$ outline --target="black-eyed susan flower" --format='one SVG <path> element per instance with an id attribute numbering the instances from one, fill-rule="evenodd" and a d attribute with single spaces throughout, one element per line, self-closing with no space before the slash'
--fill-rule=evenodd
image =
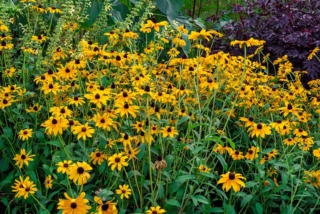
<path id="1" fill-rule="evenodd" d="M 81 137 L 84 140 L 86 140 L 87 136 L 88 138 L 92 138 L 92 134 L 95 133 L 95 130 L 91 127 L 88 125 L 88 121 L 87 123 L 83 125 L 79 125 L 74 127 L 73 134 L 78 135 L 77 137 L 78 141 Z"/>
<path id="2" fill-rule="evenodd" d="M 130 187 L 129 189 L 129 185 L 123 184 L 125 185 L 119 185 L 119 189 L 116 190 L 116 194 L 120 195 L 120 198 L 123 199 L 124 197 L 128 199 L 129 199 L 129 197 L 132 193 Z"/>
<path id="3" fill-rule="evenodd" d="M 32 129 L 22 129 L 24 130 L 20 130 L 19 134 L 19 138 L 24 141 L 25 141 L 32 137 L 33 132 Z"/>
<path id="4" fill-rule="evenodd" d="M 230 172 L 225 173 L 227 174 L 222 174 L 221 177 L 217 183 L 218 184 L 223 184 L 222 189 L 228 192 L 231 188 L 236 192 L 240 191 L 240 186 L 245 187 L 245 183 L 240 179 L 245 179 L 240 173 Z"/>
<path id="5" fill-rule="evenodd" d="M 230 150 L 232 151 L 228 150 L 230 151 L 229 155 L 231 156 L 233 160 L 240 160 L 244 159 L 243 152 L 241 152 L 238 150 Z"/>
<path id="6" fill-rule="evenodd" d="M 95 195 L 94 200 L 97 204 L 98 202 L 97 210 L 99 214 L 117 214 L 118 212 L 117 208 L 116 207 L 117 203 L 116 202 L 108 201 L 104 202 L 100 197 L 96 196 Z"/>
<path id="7" fill-rule="evenodd" d="M 163 136 L 164 137 L 168 137 L 168 136 L 172 138 L 174 138 L 177 134 L 178 136 L 178 132 L 176 129 L 175 131 L 175 127 L 167 126 L 165 127 L 163 127 L 161 132 Z"/>
<path id="8" fill-rule="evenodd" d="M 37 36 L 35 35 L 36 36 L 32 36 L 31 40 L 34 41 L 41 43 L 45 41 L 47 38 L 47 37 L 42 34 Z"/>
<path id="9" fill-rule="evenodd" d="M 53 183 L 52 185 L 53 182 L 52 177 L 53 176 L 49 175 L 45 178 L 45 182 L 44 182 L 46 189 L 52 189 Z"/>
<path id="10" fill-rule="evenodd" d="M 140 29 L 140 31 L 146 33 L 150 33 L 152 29 L 153 29 L 158 32 L 160 31 L 160 27 L 163 26 L 167 26 L 168 24 L 168 22 L 166 21 L 157 22 L 155 18 L 151 19 L 153 20 L 147 20 L 147 23 L 143 25 Z"/>
<path id="11" fill-rule="evenodd" d="M 254 125 L 255 125 L 254 118 L 250 116 L 248 118 L 242 117 L 240 117 L 240 121 L 245 122 L 245 127 L 250 127 Z"/>
<path id="12" fill-rule="evenodd" d="M 154 206 L 150 207 L 150 209 L 146 211 L 146 214 L 161 214 L 166 212 L 167 211 L 163 209 L 159 206 L 153 207 Z"/>
<path id="13" fill-rule="evenodd" d="M 110 131 L 113 124 L 114 123 L 111 117 L 106 113 L 105 113 L 101 115 L 98 113 L 94 115 L 93 120 L 95 122 L 95 126 L 96 126 L 104 130 Z"/>
<path id="14" fill-rule="evenodd" d="M 119 171 L 123 168 L 122 167 L 128 166 L 128 162 L 127 164 L 126 159 L 128 159 L 128 157 L 121 152 L 120 153 L 112 155 L 112 156 L 108 158 L 108 166 L 111 166 L 111 170 L 114 170 L 117 166 L 117 170 Z"/>
<path id="15" fill-rule="evenodd" d="M 277 109 L 281 111 L 280 112 L 284 114 L 285 118 L 289 113 L 295 114 L 293 115 L 298 115 L 299 111 L 302 111 L 302 108 L 298 108 L 298 105 L 294 105 L 288 102 L 285 102 L 285 107 L 281 107 Z"/>
<path id="16" fill-rule="evenodd" d="M 12 99 L 2 98 L 0 100 L 0 108 L 3 109 L 12 105 L 12 102 L 13 104 L 15 100 Z"/>
<path id="17" fill-rule="evenodd" d="M 131 147 L 127 148 L 125 146 L 125 152 L 128 157 L 128 161 L 130 161 L 132 159 L 137 159 L 137 154 L 141 151 L 137 149 L 139 148 L 129 148 Z"/>
<path id="18" fill-rule="evenodd" d="M 133 105 L 128 104 L 130 103 L 118 103 L 114 105 L 116 106 L 114 107 L 118 107 L 117 108 L 115 111 L 116 114 L 120 114 L 120 117 L 124 117 L 124 116 L 128 117 L 130 115 L 134 118 L 136 118 L 136 114 L 139 108 L 140 107 Z"/>
<path id="19" fill-rule="evenodd" d="M 57 83 L 49 82 L 44 82 L 43 86 L 41 87 L 41 91 L 42 89 L 45 95 L 46 95 L 50 93 L 54 94 L 55 95 L 61 90 L 60 87 L 61 86 Z"/>
<path id="20" fill-rule="evenodd" d="M 252 137 L 256 136 L 257 137 L 265 138 L 266 135 L 270 135 L 271 133 L 271 128 L 265 124 L 263 123 L 259 123 L 257 124 L 252 126 L 247 130 L 250 132 L 250 136 Z"/>
<path id="21" fill-rule="evenodd" d="M 252 160 L 258 157 L 259 149 L 259 148 L 252 146 L 247 152 L 245 156 L 246 159 L 251 160 Z"/>
<path id="22" fill-rule="evenodd" d="M 70 160 L 66 160 L 62 161 L 56 164 L 57 167 L 58 165 L 57 172 L 60 173 L 65 174 L 69 174 L 70 170 L 70 165 L 71 167 L 72 161 Z"/>
<path id="23" fill-rule="evenodd" d="M 29 195 L 29 194 L 33 194 L 37 191 L 36 186 L 32 180 L 31 182 L 29 177 L 25 177 L 27 178 L 23 180 L 23 179 L 20 175 L 20 180 L 15 180 L 15 186 L 12 186 L 13 192 L 17 192 L 16 193 L 15 197 L 17 198 L 24 197 L 24 199 L 27 199 Z"/>
<path id="24" fill-rule="evenodd" d="M 85 162 L 78 162 L 72 164 L 69 169 L 70 170 L 68 176 L 71 181 L 72 179 L 74 183 L 78 185 L 82 185 L 86 183 L 90 179 L 90 175 L 88 171 L 91 171 L 92 169 L 92 167 L 88 164 Z"/>
<path id="25" fill-rule="evenodd" d="M 308 136 L 308 132 L 307 132 L 301 128 L 297 128 L 299 129 L 295 129 L 294 132 L 294 133 L 297 137 Z"/>
<path id="26" fill-rule="evenodd" d="M 89 94 L 85 94 L 85 98 L 86 98 L 90 101 L 88 102 L 95 104 L 98 108 L 102 108 L 101 107 L 106 105 L 108 100 L 109 100 L 109 96 L 106 95 L 105 92 L 101 91 L 93 91 L 93 92 Z"/>
<path id="27" fill-rule="evenodd" d="M 92 207 L 86 204 L 90 201 L 86 199 L 85 198 L 85 192 L 81 192 L 79 196 L 75 198 L 71 198 L 67 193 L 64 193 L 64 195 L 66 199 L 59 199 L 58 206 L 58 208 L 56 209 L 62 210 L 62 214 L 68 214 L 73 213 L 71 214 L 80 213 L 88 213 L 91 208 Z"/>
<path id="28" fill-rule="evenodd" d="M 85 102 L 83 98 L 79 96 L 76 95 L 74 96 L 73 97 L 68 99 L 67 103 L 70 105 L 74 105 L 78 107 L 78 106 L 82 106 Z"/>
<path id="29" fill-rule="evenodd" d="M 26 155 L 26 153 L 25 149 L 21 149 L 20 152 L 20 154 L 16 154 L 14 158 L 12 159 L 16 161 L 16 164 L 14 165 L 18 165 L 20 169 L 21 168 L 23 167 L 23 163 L 24 164 L 28 166 L 29 165 L 29 161 L 33 161 L 35 159 L 31 158 L 37 155 L 31 154 L 30 155 L 31 151 L 29 151 Z"/>
<path id="30" fill-rule="evenodd" d="M 320 148 L 316 149 L 313 150 L 313 154 L 319 161 L 320 159 Z"/>
<path id="31" fill-rule="evenodd" d="M 303 180 L 307 183 L 309 183 L 315 187 L 318 188 L 320 187 L 320 170 L 316 170 L 318 171 L 304 171 L 304 176 L 305 180 Z"/>
<path id="32" fill-rule="evenodd" d="M 62 11 L 58 8 L 53 6 L 51 7 L 46 8 L 46 11 L 51 13 L 54 14 L 59 13 L 57 14 L 62 14 Z"/>
<path id="33" fill-rule="evenodd" d="M 98 151 L 91 152 L 90 157 L 91 160 L 94 165 L 99 164 L 97 165 L 101 165 L 103 161 L 107 159 L 107 155 L 103 152 L 98 150 Z"/>
<path id="34" fill-rule="evenodd" d="M 60 117 L 51 117 L 40 125 L 43 127 L 45 127 L 45 131 L 50 135 L 52 135 L 57 136 L 58 134 L 62 134 L 64 130 L 68 128 L 68 120 L 64 118 Z"/>
<path id="35" fill-rule="evenodd" d="M 68 118 L 72 116 L 73 112 L 70 110 L 65 106 L 54 106 L 56 107 L 51 107 L 49 111 L 51 112 L 54 117 L 57 117 Z"/>
<path id="36" fill-rule="evenodd" d="M 205 173 L 209 173 L 211 169 L 208 167 L 202 164 L 200 166 L 199 164 L 198 170 L 201 172 Z"/>

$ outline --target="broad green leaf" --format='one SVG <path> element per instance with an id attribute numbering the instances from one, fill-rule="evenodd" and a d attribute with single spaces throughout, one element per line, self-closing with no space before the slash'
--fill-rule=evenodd
<path id="1" fill-rule="evenodd" d="M 209 204 L 209 203 L 208 199 L 201 195 L 194 195 L 196 196 L 192 196 L 197 199 L 198 202 L 205 204 Z"/>
<path id="2" fill-rule="evenodd" d="M 172 20 L 177 16 L 183 4 L 183 0 L 156 0 L 156 4 L 159 9 L 162 13 L 166 14 L 169 20 L 171 19 Z"/>
<path id="3" fill-rule="evenodd" d="M 242 199 L 241 203 L 241 207 L 245 206 L 253 197 L 253 195 L 247 195 Z"/>
<path id="4" fill-rule="evenodd" d="M 256 209 L 258 214 L 263 214 L 263 208 L 261 204 L 262 203 L 257 202 L 255 203 L 255 207 Z"/>
<path id="5" fill-rule="evenodd" d="M 196 179 L 195 178 L 195 176 L 193 175 L 183 175 L 181 176 L 180 176 L 174 181 L 178 182 L 182 182 L 182 183 L 188 180 Z"/>
<path id="6" fill-rule="evenodd" d="M 176 200 L 174 199 L 170 199 L 166 201 L 166 204 L 173 205 L 171 206 L 181 207 L 181 204 Z"/>
<path id="7" fill-rule="evenodd" d="M 4 127 L 3 130 L 4 134 L 8 139 L 13 140 L 13 133 L 11 128 L 9 127 Z"/>

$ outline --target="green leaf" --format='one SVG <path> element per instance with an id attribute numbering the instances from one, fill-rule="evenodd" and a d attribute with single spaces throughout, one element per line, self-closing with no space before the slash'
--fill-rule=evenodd
<path id="1" fill-rule="evenodd" d="M 200 195 L 196 195 L 192 197 L 196 198 L 198 202 L 205 204 L 209 204 L 209 203 L 207 199 L 208 198 L 203 197 L 205 196 Z"/>
<path id="2" fill-rule="evenodd" d="M 12 129 L 8 127 L 4 127 L 3 130 L 4 134 L 8 139 L 13 140 L 13 134 Z"/>
<path id="3" fill-rule="evenodd" d="M 262 205 L 258 202 L 255 203 L 255 207 L 256 209 L 258 214 L 263 214 L 263 209 Z"/>
<path id="4" fill-rule="evenodd" d="M 221 164 L 224 170 L 228 169 L 227 168 L 227 164 L 223 156 L 219 154 L 218 153 L 217 157 Z"/>
<path id="5" fill-rule="evenodd" d="M 45 143 L 48 144 L 59 147 L 61 146 L 59 141 L 49 141 Z"/>
<path id="6" fill-rule="evenodd" d="M 188 35 L 183 33 L 182 34 L 182 39 L 186 42 L 186 46 L 182 47 L 183 51 L 184 52 L 186 56 L 188 56 L 188 52 L 189 54 L 191 44 L 189 38 L 188 40 Z"/>
<path id="7" fill-rule="evenodd" d="M 166 204 L 168 204 L 172 206 L 181 207 L 181 205 L 177 200 L 173 199 L 170 199 L 166 201 Z"/>
<path id="8" fill-rule="evenodd" d="M 181 118 L 180 119 L 177 124 L 178 125 L 182 124 L 183 123 L 189 119 L 191 117 L 187 116 L 185 116 Z"/>
<path id="9" fill-rule="evenodd" d="M 223 213 L 224 212 L 222 208 L 216 207 L 212 207 L 214 208 L 211 208 L 207 210 L 206 211 L 210 213 Z"/>
<path id="10" fill-rule="evenodd" d="M 166 14 L 169 20 L 173 20 L 178 14 L 183 4 L 183 0 L 156 0 L 156 4 L 159 9 L 162 13 Z"/>
<path id="11" fill-rule="evenodd" d="M 196 179 L 195 178 L 195 176 L 193 175 L 183 175 L 181 176 L 180 176 L 174 181 L 178 182 L 182 182 L 182 183 L 188 180 Z"/>
<path id="12" fill-rule="evenodd" d="M 247 195 L 242 199 L 241 203 L 241 207 L 245 206 L 253 197 L 253 195 Z"/>

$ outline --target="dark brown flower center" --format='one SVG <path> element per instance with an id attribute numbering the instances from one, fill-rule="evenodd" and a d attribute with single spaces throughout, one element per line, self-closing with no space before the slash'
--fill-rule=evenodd
<path id="1" fill-rule="evenodd" d="M 257 124 L 257 129 L 261 130 L 262 128 L 262 124 L 260 123 Z"/>
<path id="2" fill-rule="evenodd" d="M 229 178 L 230 180 L 234 180 L 235 178 L 235 173 L 231 172 L 229 174 Z"/>
<path id="3" fill-rule="evenodd" d="M 118 54 L 116 57 L 117 62 L 118 61 L 122 60 L 121 59 L 121 58 Z"/>
<path id="4" fill-rule="evenodd" d="M 5 99 L 3 99 L 3 104 L 8 104 L 8 101 Z"/>
<path id="5" fill-rule="evenodd" d="M 74 96 L 74 100 L 77 101 L 78 101 L 79 97 L 78 96 Z"/>
<path id="6" fill-rule="evenodd" d="M 162 156 L 157 156 L 157 161 L 162 161 L 163 157 L 162 159 Z"/>
<path id="7" fill-rule="evenodd" d="M 21 155 L 21 159 L 23 160 L 26 159 L 26 155 Z"/>
<path id="8" fill-rule="evenodd" d="M 128 97 L 128 93 L 127 92 L 123 92 L 123 97 Z"/>
<path id="9" fill-rule="evenodd" d="M 77 204 L 74 202 L 73 201 L 70 205 L 70 206 L 72 209 L 76 209 L 77 208 Z"/>
<path id="10" fill-rule="evenodd" d="M 63 167 L 66 168 L 70 167 L 69 166 L 69 164 L 68 163 L 64 163 Z"/>
<path id="11" fill-rule="evenodd" d="M 125 109 L 128 109 L 129 107 L 130 106 L 126 103 L 124 106 Z"/>
<path id="12" fill-rule="evenodd" d="M 78 175 L 79 174 L 83 174 L 84 172 L 84 168 L 82 167 L 78 167 L 77 170 Z"/>
<path id="13" fill-rule="evenodd" d="M 54 88 L 53 84 L 50 83 L 49 85 L 49 89 L 53 89 Z"/>
<path id="14" fill-rule="evenodd" d="M 23 134 L 26 135 L 28 134 L 28 131 L 24 131 Z"/>
<path id="15" fill-rule="evenodd" d="M 27 192 L 31 191 L 30 190 L 30 187 L 26 187 L 25 190 Z"/>
<path id="16" fill-rule="evenodd" d="M 288 110 L 292 110 L 293 106 L 290 104 L 288 104 L 287 107 Z"/>
<path id="17" fill-rule="evenodd" d="M 251 149 L 247 152 L 250 154 L 253 154 L 253 151 Z"/>
<path id="18" fill-rule="evenodd" d="M 37 105 L 36 107 L 35 105 L 33 108 L 34 111 L 37 111 L 38 109 Z"/>
<path id="19" fill-rule="evenodd" d="M 172 132 L 172 130 L 170 126 L 168 129 L 167 127 L 167 132 Z"/>
<path id="20" fill-rule="evenodd" d="M 109 207 L 109 205 L 107 204 L 103 204 L 105 205 L 101 205 L 103 206 L 101 207 L 103 211 L 107 211 Z"/>
<path id="21" fill-rule="evenodd" d="M 66 113 L 66 111 L 63 107 L 60 111 L 61 115 L 62 114 Z"/>
<path id="22" fill-rule="evenodd" d="M 87 128 L 86 127 L 82 127 L 81 131 L 84 132 L 88 131 L 87 130 Z"/>
<path id="23" fill-rule="evenodd" d="M 59 122 L 55 119 L 52 119 L 52 124 L 54 125 L 58 123 Z"/>
<path id="24" fill-rule="evenodd" d="M 100 157 L 101 155 L 100 151 L 99 153 L 98 151 L 96 154 L 96 157 Z"/>
<path id="25" fill-rule="evenodd" d="M 120 158 L 118 157 L 116 157 L 115 160 L 116 163 L 120 163 Z"/>

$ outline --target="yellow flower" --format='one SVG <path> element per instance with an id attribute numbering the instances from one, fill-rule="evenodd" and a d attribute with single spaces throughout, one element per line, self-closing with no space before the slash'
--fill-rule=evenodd
<path id="1" fill-rule="evenodd" d="M 27 140 L 32 137 L 33 132 L 32 129 L 24 129 L 20 131 L 19 134 L 19 138 L 24 141 Z"/>
<path id="2" fill-rule="evenodd" d="M 146 33 L 150 33 L 151 31 L 151 29 L 153 29 L 158 32 L 160 31 L 160 26 L 167 26 L 168 24 L 168 22 L 167 21 L 163 21 L 158 23 L 157 22 L 154 18 L 151 22 L 151 20 L 147 20 L 147 23 L 143 25 L 141 29 L 139 30 L 142 32 Z"/>
<path id="3" fill-rule="evenodd" d="M 232 189 L 236 192 L 240 191 L 240 186 L 245 187 L 245 183 L 240 179 L 245 179 L 240 173 L 228 172 L 226 174 L 222 174 L 221 177 L 217 183 L 218 184 L 223 184 L 222 189 L 227 191 L 228 192 L 232 186 Z"/>
<path id="4" fill-rule="evenodd" d="M 150 207 L 150 209 L 146 211 L 146 214 L 161 214 L 166 212 L 163 208 L 162 210 L 160 206 L 155 206 L 157 207 Z"/>
<path id="5" fill-rule="evenodd" d="M 15 186 L 12 187 L 13 191 L 12 189 L 13 192 L 17 192 L 15 196 L 17 198 L 24 197 L 24 199 L 27 199 L 29 195 L 30 194 L 34 194 L 37 190 L 35 186 L 34 182 L 29 180 L 31 178 L 27 177 L 24 181 L 20 175 L 20 182 L 19 180 L 15 180 Z"/>
<path id="6" fill-rule="evenodd" d="M 88 213 L 88 211 L 92 208 L 86 204 L 89 202 L 86 198 L 85 200 L 85 192 L 82 192 L 79 196 L 75 198 L 71 198 L 67 193 L 64 193 L 64 195 L 66 199 L 59 199 L 58 206 L 57 210 L 58 209 L 63 210 L 62 213 L 63 214 L 83 214 Z"/>
<path id="7" fill-rule="evenodd" d="M 123 155 L 122 151 L 121 153 L 112 155 L 112 156 L 108 158 L 108 166 L 112 165 L 111 166 L 111 170 L 114 170 L 117 166 L 118 171 L 120 171 L 121 170 L 123 166 L 128 166 L 128 162 L 127 164 L 126 159 L 128 159 L 128 157 L 124 155 Z"/>
<path id="8" fill-rule="evenodd" d="M 251 38 L 248 40 L 244 41 L 234 40 L 236 41 L 231 41 L 230 44 L 232 46 L 239 45 L 241 49 L 245 44 L 246 47 L 257 46 L 261 46 L 265 44 L 265 41 L 263 40 L 258 40 Z"/>
<path id="9" fill-rule="evenodd" d="M 29 165 L 29 161 L 33 161 L 35 159 L 31 158 L 37 155 L 30 155 L 31 151 L 27 154 L 26 153 L 25 149 L 21 149 L 20 154 L 16 154 L 14 158 L 12 159 L 17 161 L 15 165 L 19 165 L 19 168 L 22 168 L 23 166 L 23 164 Z"/>
<path id="10" fill-rule="evenodd" d="M 312 60 L 313 57 L 317 55 L 316 54 L 320 49 L 319 47 L 317 47 L 313 50 L 312 51 L 308 56 L 307 58 L 309 61 Z"/>
<path id="11" fill-rule="evenodd" d="M 81 137 L 84 140 L 86 140 L 87 136 L 88 138 L 92 138 L 92 134 L 95 133 L 95 130 L 88 125 L 88 121 L 85 125 L 79 125 L 75 127 L 74 128 L 73 134 L 77 134 L 78 135 L 77 137 L 78 141 Z"/>
<path id="12" fill-rule="evenodd" d="M 32 36 L 31 40 L 33 41 L 37 41 L 37 42 L 41 43 L 45 41 L 47 37 L 42 34 L 37 36 Z"/>
<path id="13" fill-rule="evenodd" d="M 98 162 L 98 165 L 101 165 L 104 160 L 107 159 L 107 155 L 103 152 L 99 151 L 94 151 L 96 152 L 91 152 L 90 157 L 94 165 L 96 165 Z"/>
<path id="14" fill-rule="evenodd" d="M 90 178 L 90 174 L 87 172 L 92 170 L 92 167 L 88 164 L 85 162 L 79 162 L 72 164 L 69 169 L 71 169 L 70 170 L 68 175 L 70 180 L 73 180 L 74 183 L 78 185 L 82 185 L 86 183 Z"/>
<path id="15" fill-rule="evenodd" d="M 123 199 L 124 197 L 128 199 L 130 197 L 128 196 L 132 194 L 131 191 L 131 190 L 128 185 L 124 184 L 125 185 L 119 185 L 119 189 L 116 190 L 116 194 L 120 195 L 120 198 Z"/>
<path id="16" fill-rule="evenodd" d="M 209 173 L 209 172 L 211 169 L 202 164 L 198 167 L 198 169 L 200 172 Z"/>
<path id="17" fill-rule="evenodd" d="M 55 136 L 59 135 L 57 134 L 62 134 L 64 130 L 68 128 L 68 123 L 69 123 L 67 119 L 59 117 L 51 117 L 43 123 L 42 122 L 41 126 L 45 127 L 45 131 L 50 135 L 53 134 Z"/>
<path id="18" fill-rule="evenodd" d="M 248 130 L 250 133 L 251 131 L 250 136 L 252 137 L 256 136 L 257 137 L 261 136 L 259 137 L 265 138 L 266 135 L 270 135 L 271 133 L 271 128 L 265 124 L 261 123 L 258 123 L 258 124 L 251 126 Z"/>
<path id="19" fill-rule="evenodd" d="M 177 134 L 178 136 L 178 132 L 177 129 L 176 131 L 174 127 L 166 126 L 167 127 L 163 127 L 161 132 L 163 136 L 164 137 L 168 137 L 168 136 L 172 138 L 174 138 Z"/>
<path id="20" fill-rule="evenodd" d="M 52 183 L 53 181 L 51 175 L 48 175 L 45 179 L 45 183 L 44 181 L 46 189 L 52 189 Z"/>
<path id="21" fill-rule="evenodd" d="M 98 207 L 97 208 L 98 214 L 117 214 L 118 212 L 118 211 L 116 207 L 117 203 L 112 203 L 112 201 L 109 201 L 103 202 L 103 200 L 97 196 L 95 196 L 94 199 L 95 202 L 98 203 Z"/>
<path id="22" fill-rule="evenodd" d="M 59 173 L 61 172 L 63 174 L 69 174 L 70 170 L 70 166 L 72 162 L 71 160 L 65 160 L 62 162 L 57 163 L 59 164 L 55 164 L 58 166 L 57 171 Z"/>

